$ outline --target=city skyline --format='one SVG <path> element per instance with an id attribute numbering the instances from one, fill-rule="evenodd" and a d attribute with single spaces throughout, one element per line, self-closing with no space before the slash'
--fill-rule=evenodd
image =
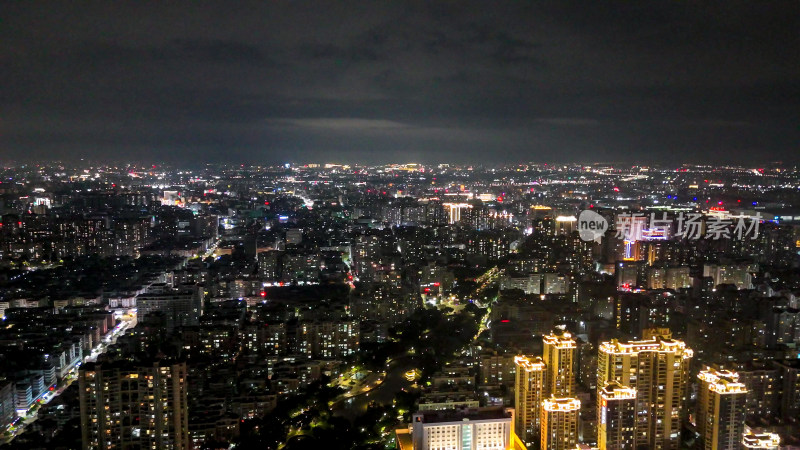
<path id="1" fill-rule="evenodd" d="M 506 450 L 796 450 L 800 446 L 800 0 L 702 2 L 545 0 L 375 1 L 304 0 L 168 2 L 67 2 L 32 0 L 0 3 L 0 450 L 95 450 L 151 448 L 155 450 Z"/>
<path id="2" fill-rule="evenodd" d="M 685 446 L 728 450 L 800 444 L 796 419 L 800 406 L 800 169 L 779 163 L 759 167 L 682 165 L 678 166 L 513 164 L 493 166 L 401 164 L 348 166 L 339 164 L 201 165 L 41 163 L 0 167 L 0 440 L 12 448 L 102 448 L 117 445 L 145 445 L 168 449 L 242 448 L 297 449 L 323 445 L 338 449 L 471 450 L 678 448 Z"/>

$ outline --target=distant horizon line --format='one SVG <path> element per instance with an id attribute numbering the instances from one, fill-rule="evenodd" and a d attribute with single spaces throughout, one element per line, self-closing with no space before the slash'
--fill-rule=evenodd
<path id="1" fill-rule="evenodd" d="M 755 169 L 776 166 L 787 168 L 797 168 L 800 164 L 795 162 L 774 161 L 745 163 L 731 161 L 723 163 L 705 162 L 680 162 L 674 163 L 588 160 L 584 161 L 524 161 L 489 163 L 457 162 L 389 162 L 371 163 L 355 162 L 288 162 L 278 163 L 272 162 L 266 163 L 248 162 L 201 162 L 183 163 L 172 161 L 159 160 L 126 162 L 100 158 L 80 158 L 79 160 L 59 159 L 52 159 L 36 161 L 9 160 L 0 162 L 0 168 L 17 168 L 23 166 L 51 166 L 56 165 L 75 166 L 96 165 L 101 166 L 138 167 L 138 166 L 155 168 L 162 167 L 178 168 L 183 167 L 222 167 L 277 168 L 332 168 L 340 166 L 364 168 L 387 167 L 420 166 L 426 168 L 446 166 L 461 168 L 471 167 L 476 168 L 506 168 L 516 166 L 529 166 L 542 167 L 550 165 L 554 167 L 561 166 L 618 166 L 648 168 L 692 167 L 697 168 L 738 168 Z"/>

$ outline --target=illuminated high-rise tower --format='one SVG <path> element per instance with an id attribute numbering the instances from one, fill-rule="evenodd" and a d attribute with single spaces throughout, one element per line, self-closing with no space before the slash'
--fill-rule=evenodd
<path id="1" fill-rule="evenodd" d="M 612 381 L 598 390 L 597 409 L 598 407 L 597 429 L 598 449 L 604 450 L 636 449 L 636 435 L 635 431 L 636 419 L 636 390 Z"/>
<path id="2" fill-rule="evenodd" d="M 544 398 L 544 383 L 546 372 L 546 366 L 540 357 L 516 356 L 515 361 L 516 368 L 515 411 L 515 432 L 524 442 L 529 443 L 538 440 L 540 425 L 541 406 Z"/>
<path id="3" fill-rule="evenodd" d="M 681 424 L 686 412 L 685 407 L 688 383 L 688 370 L 693 351 L 687 348 L 684 342 L 661 336 L 647 340 L 622 343 L 616 340 L 604 342 L 599 346 L 598 369 L 598 386 L 603 386 L 613 381 L 636 390 L 636 439 L 637 445 L 655 449 L 675 449 L 679 447 Z"/>
<path id="4" fill-rule="evenodd" d="M 578 422 L 580 407 L 580 400 L 573 398 L 558 398 L 552 397 L 543 400 L 542 404 L 541 433 L 541 450 L 561 450 L 574 448 L 578 440 Z"/>
<path id="5" fill-rule="evenodd" d="M 744 384 L 740 382 L 738 374 L 731 371 L 707 368 L 698 374 L 700 382 L 697 406 L 697 430 L 702 440 L 704 450 L 736 450 L 741 448 L 745 425 L 746 408 L 745 407 L 747 390 Z"/>
<path id="6" fill-rule="evenodd" d="M 543 360 L 547 367 L 547 375 L 545 381 L 545 393 L 547 396 L 564 397 L 570 397 L 574 395 L 575 376 L 573 368 L 573 364 L 577 345 L 576 341 L 569 331 L 557 330 L 550 334 L 543 336 Z"/>

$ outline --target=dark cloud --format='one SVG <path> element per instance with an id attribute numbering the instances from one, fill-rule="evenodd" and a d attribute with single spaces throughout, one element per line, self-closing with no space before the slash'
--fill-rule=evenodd
<path id="1" fill-rule="evenodd" d="M 0 5 L 0 137 L 1 159 L 85 157 L 260 162 L 327 160 L 375 162 L 394 161 L 636 160 L 641 161 L 797 160 L 800 137 L 800 2 L 567 1 L 534 2 L 79 2 L 6 2 Z"/>

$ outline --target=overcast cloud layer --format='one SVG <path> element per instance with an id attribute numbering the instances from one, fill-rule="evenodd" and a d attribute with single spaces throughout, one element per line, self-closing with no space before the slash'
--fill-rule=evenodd
<path id="1" fill-rule="evenodd" d="M 548 2 L 183 2 L 3 2 L 0 6 L 0 160 L 100 158 L 110 160 L 259 163 L 302 162 L 483 162 L 536 161 L 735 162 L 800 161 L 800 2 L 742 1 L 558 1 Z"/>

